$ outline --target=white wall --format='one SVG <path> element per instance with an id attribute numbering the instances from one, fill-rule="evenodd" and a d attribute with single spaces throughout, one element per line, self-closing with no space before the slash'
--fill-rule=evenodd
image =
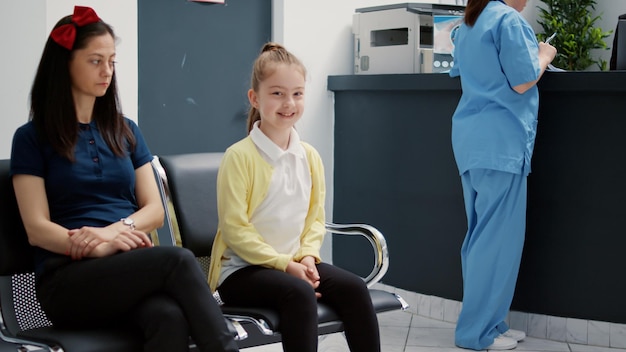
<path id="1" fill-rule="evenodd" d="M 3 35 L 0 44 L 2 51 L 0 55 L 0 76 L 3 82 L 0 86 L 0 107 L 3 114 L 0 118 L 0 158 L 4 159 L 9 158 L 12 138 L 14 132 L 17 127 L 27 121 L 29 106 L 28 96 L 34 74 L 45 40 L 45 22 L 46 8 L 44 0 L 33 0 L 27 1 L 19 0 L 5 1 L 0 2 L 0 31 Z M 19 23 L 27 18 L 29 23 Z"/>
<path id="2" fill-rule="evenodd" d="M 66 0 L 1 0 L 0 5 L 0 32 L 5 34 L 0 41 L 2 52 L 0 56 L 0 76 L 4 82 L 0 88 L 0 105 L 4 114 L 0 120 L 0 158 L 9 158 L 12 138 L 15 129 L 28 120 L 30 87 L 44 46 L 50 31 L 59 19 L 72 13 L 76 1 Z M 138 79 L 137 60 L 137 3 L 126 0 L 81 0 L 80 5 L 93 7 L 102 19 L 113 26 L 116 34 L 120 39 L 117 46 L 117 71 L 120 96 L 124 113 L 131 119 L 137 120 L 138 101 L 137 94 Z"/>

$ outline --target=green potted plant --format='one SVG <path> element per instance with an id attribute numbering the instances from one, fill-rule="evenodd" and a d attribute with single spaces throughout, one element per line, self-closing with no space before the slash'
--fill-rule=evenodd
<path id="1" fill-rule="evenodd" d="M 555 38 L 551 42 L 558 50 L 557 56 L 552 63 L 556 67 L 571 71 L 585 70 L 595 64 L 602 70 L 607 70 L 607 61 L 592 56 L 592 49 L 599 49 L 610 50 L 604 40 L 610 35 L 612 31 L 604 32 L 600 27 L 594 27 L 595 22 L 601 17 L 592 15 L 592 11 L 595 10 L 596 0 L 541 0 L 547 7 L 538 6 L 540 13 L 538 22 L 543 28 L 543 33 L 537 34 L 538 39 L 542 41 L 556 32 Z"/>

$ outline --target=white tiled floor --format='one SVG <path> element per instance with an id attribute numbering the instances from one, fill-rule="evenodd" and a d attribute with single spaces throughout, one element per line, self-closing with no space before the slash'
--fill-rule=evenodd
<path id="1" fill-rule="evenodd" d="M 466 352 L 470 351 L 454 347 L 454 330 L 455 324 L 432 318 L 428 318 L 408 311 L 397 311 L 378 314 L 383 352 Z M 537 352 L 626 352 L 626 349 L 599 347 L 536 338 L 528 337 L 520 343 L 514 351 Z M 342 334 L 332 334 L 320 338 L 319 352 L 340 352 L 349 351 L 344 338 Z M 283 352 L 279 343 L 265 346 L 243 349 L 244 352 Z"/>

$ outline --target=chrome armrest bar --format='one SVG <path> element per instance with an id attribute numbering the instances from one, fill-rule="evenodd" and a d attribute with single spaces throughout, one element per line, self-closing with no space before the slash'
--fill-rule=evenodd
<path id="1" fill-rule="evenodd" d="M 240 323 L 240 321 L 238 320 L 233 319 L 229 319 L 230 323 L 233 325 L 237 332 L 237 336 L 235 338 L 236 342 L 237 341 L 245 340 L 249 336 L 247 332 Z"/>
<path id="2" fill-rule="evenodd" d="M 39 349 L 51 352 L 63 352 L 60 346 L 54 345 L 50 345 L 40 342 L 36 341 L 32 341 L 27 339 L 16 336 L 16 332 L 10 330 L 12 330 L 5 321 L 4 318 L 5 311 L 2 309 L 11 309 L 13 308 L 12 304 L 6 304 L 4 307 L 0 304 L 0 340 L 10 343 L 16 344 L 16 351 L 25 351 L 25 346 L 34 346 L 39 348 Z M 5 280 L 11 281 L 11 279 L 7 277 L 2 277 L 2 285 L 6 284 Z M 5 314 L 15 314 L 13 313 L 7 313 Z"/>
<path id="3" fill-rule="evenodd" d="M 381 232 L 373 226 L 365 224 L 344 224 L 326 223 L 325 225 L 328 232 L 341 235 L 360 235 L 366 238 L 372 246 L 375 255 L 373 268 L 369 274 L 364 280 L 369 288 L 370 287 L 379 282 L 386 273 L 389 266 L 389 254 L 386 240 Z"/>
<path id="4" fill-rule="evenodd" d="M 59 346 L 55 344 L 51 345 L 35 341 L 25 339 L 17 337 L 12 337 L 0 330 L 0 340 L 10 343 L 16 344 L 16 351 L 25 352 L 31 350 L 26 346 L 35 347 L 39 350 L 42 350 L 50 352 L 63 352 L 64 350 Z"/>
<path id="5" fill-rule="evenodd" d="M 176 217 L 174 213 L 171 208 L 171 195 L 168 183 L 167 175 L 163 167 L 160 162 L 159 158 L 155 155 L 151 162 L 153 169 L 162 198 L 163 206 L 164 207 L 166 223 L 168 227 L 171 241 L 170 244 L 177 244 L 175 233 L 176 235 L 178 228 L 174 229 L 174 222 L 176 221 Z"/>
<path id="6" fill-rule="evenodd" d="M 249 316 L 238 315 L 230 314 L 225 314 L 223 315 L 233 323 L 238 322 L 247 322 L 252 324 L 260 330 L 262 334 L 270 336 L 276 334 L 267 324 L 263 319 L 256 319 Z M 241 339 L 247 338 L 247 333 L 244 328 L 239 325 L 244 332 L 246 336 Z"/>

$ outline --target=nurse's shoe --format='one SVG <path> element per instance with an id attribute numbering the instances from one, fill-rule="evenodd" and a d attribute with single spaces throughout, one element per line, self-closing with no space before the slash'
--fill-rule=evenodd
<path id="1" fill-rule="evenodd" d="M 513 349 L 518 346 L 517 345 L 517 341 L 515 339 L 508 337 L 504 336 L 504 334 L 500 335 L 494 339 L 494 342 L 489 346 L 485 348 L 488 350 L 508 350 Z"/>
<path id="2" fill-rule="evenodd" d="M 517 342 L 524 340 L 526 336 L 526 333 L 523 331 L 511 329 L 510 329 L 505 332 L 500 335 L 516 340 Z"/>

